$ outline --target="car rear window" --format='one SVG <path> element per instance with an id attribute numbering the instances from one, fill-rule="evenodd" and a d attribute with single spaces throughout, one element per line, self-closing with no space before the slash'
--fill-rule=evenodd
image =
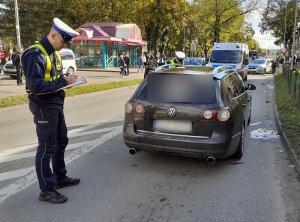
<path id="1" fill-rule="evenodd" d="M 144 84 L 137 93 L 135 98 L 149 101 L 150 102 L 182 103 L 212 104 L 216 102 L 216 93 L 214 81 L 211 75 L 203 75 L 181 74 L 155 74 L 147 76 Z"/>

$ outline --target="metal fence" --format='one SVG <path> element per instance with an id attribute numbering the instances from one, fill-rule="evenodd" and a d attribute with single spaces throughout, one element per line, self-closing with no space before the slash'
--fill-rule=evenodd
<path id="1" fill-rule="evenodd" d="M 291 63 L 284 63 L 282 66 L 282 68 L 283 74 L 286 80 L 287 88 L 287 93 L 290 94 L 292 93 L 292 95 L 297 102 L 297 108 L 300 108 L 300 82 L 298 76 L 299 78 L 299 72 L 295 66 L 293 71 L 291 68 Z"/>

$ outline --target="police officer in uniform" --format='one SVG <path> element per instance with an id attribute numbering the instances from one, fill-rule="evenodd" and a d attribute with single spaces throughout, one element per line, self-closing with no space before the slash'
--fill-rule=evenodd
<path id="1" fill-rule="evenodd" d="M 185 57 L 186 57 L 184 52 L 178 51 L 176 51 L 175 54 L 175 58 L 168 60 L 167 64 L 182 64 L 183 61 Z"/>
<path id="2" fill-rule="evenodd" d="M 36 132 L 38 139 L 38 144 L 35 162 L 38 180 L 41 191 L 38 199 L 42 201 L 47 201 L 51 203 L 63 203 L 67 201 L 67 197 L 61 194 L 56 190 L 60 188 L 79 184 L 80 179 L 66 176 L 67 172 L 64 159 L 64 155 L 65 149 L 68 143 L 67 130 L 63 110 L 65 94 L 64 91 L 59 89 L 69 84 L 76 82 L 77 76 L 73 75 L 65 76 L 62 75 L 62 66 L 60 57 L 58 51 L 68 46 L 73 37 L 80 34 L 57 18 L 54 18 L 52 27 L 47 36 L 43 37 L 40 41 L 27 49 L 22 56 L 22 64 L 26 80 L 26 84 L 29 101 L 29 108 L 33 115 L 36 128 Z M 50 167 L 50 160 L 52 164 L 52 170 Z"/>

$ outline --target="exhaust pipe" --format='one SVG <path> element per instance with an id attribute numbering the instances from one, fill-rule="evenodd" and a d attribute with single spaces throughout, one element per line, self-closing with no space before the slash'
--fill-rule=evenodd
<path id="1" fill-rule="evenodd" d="M 208 164 L 215 164 L 216 160 L 216 158 L 212 156 L 208 156 L 206 160 Z"/>
<path id="2" fill-rule="evenodd" d="M 135 148 L 130 148 L 129 151 L 130 154 L 133 155 L 135 155 L 138 151 L 139 153 L 139 150 Z"/>

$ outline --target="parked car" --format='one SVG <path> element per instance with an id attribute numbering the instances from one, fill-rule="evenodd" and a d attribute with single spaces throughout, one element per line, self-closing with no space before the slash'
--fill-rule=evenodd
<path id="1" fill-rule="evenodd" d="M 270 59 L 256 59 L 252 61 L 248 64 L 248 73 L 262 73 L 260 74 L 272 73 L 272 60 Z"/>
<path id="2" fill-rule="evenodd" d="M 245 85 L 240 75 L 233 68 L 221 66 L 213 70 L 208 67 L 193 68 L 181 67 L 172 68 L 165 70 L 159 67 L 145 78 L 125 106 L 125 116 L 123 130 L 123 138 L 125 143 L 129 148 L 129 154 L 135 154 L 138 150 L 151 151 L 207 159 L 207 163 L 214 163 L 216 159 L 220 159 L 231 157 L 238 159 L 242 158 L 244 151 L 244 137 L 245 127 L 250 124 L 252 96 L 248 94 L 248 90 L 253 90 L 257 87 L 251 84 Z"/>
<path id="3" fill-rule="evenodd" d="M 77 67 L 75 59 L 75 56 L 72 50 L 68 49 L 63 49 L 59 51 L 62 59 L 63 73 L 64 75 L 71 74 L 71 75 L 75 73 L 77 71 Z"/>
<path id="4" fill-rule="evenodd" d="M 17 79 L 17 73 L 16 66 L 14 65 L 12 60 L 9 60 L 4 64 L 3 69 L 4 75 L 8 75 L 9 76 L 13 79 Z"/>
<path id="5" fill-rule="evenodd" d="M 205 65 L 205 58 L 201 57 L 192 57 L 190 58 L 185 58 L 183 61 L 183 65 L 187 67 L 201 67 Z"/>
<path id="6" fill-rule="evenodd" d="M 9 56 L 8 52 L 4 51 L 5 50 L 0 50 L 0 65 L 4 65 L 6 61 Z"/>

